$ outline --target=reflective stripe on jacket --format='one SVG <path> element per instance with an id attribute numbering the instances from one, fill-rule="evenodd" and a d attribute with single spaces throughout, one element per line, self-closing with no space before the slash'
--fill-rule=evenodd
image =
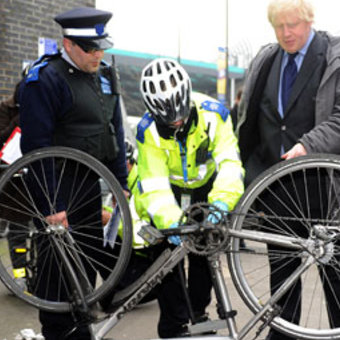
<path id="1" fill-rule="evenodd" d="M 188 189 L 199 188 L 206 184 L 212 175 L 217 171 L 217 176 L 208 197 L 210 203 L 218 200 L 226 203 L 231 211 L 243 193 L 243 179 L 244 171 L 240 160 L 237 142 L 227 110 L 218 102 L 212 98 L 198 93 L 193 93 L 192 97 L 193 103 L 196 107 L 198 115 L 197 127 L 194 122 L 190 129 L 184 145 L 174 138 L 164 139 L 158 133 L 154 122 L 147 113 L 145 117 L 146 122 L 142 120 L 140 124 L 144 128 L 142 138 L 138 138 L 138 172 L 140 181 L 141 197 L 142 203 L 158 228 L 166 228 L 179 219 L 182 212 L 175 199 L 171 188 L 171 184 Z M 205 157 L 200 160 L 198 155 L 203 153 Z"/>

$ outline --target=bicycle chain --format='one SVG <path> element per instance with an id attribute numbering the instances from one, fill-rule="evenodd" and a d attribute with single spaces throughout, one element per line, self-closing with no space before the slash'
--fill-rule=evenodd
<path id="1" fill-rule="evenodd" d="M 229 237 L 228 234 L 228 230 L 231 226 L 231 221 L 234 217 L 232 216 L 242 216 L 246 218 L 255 218 L 265 220 L 297 221 L 312 224 L 333 224 L 340 225 L 340 221 L 332 219 L 301 218 L 297 217 L 279 216 L 268 215 L 263 212 L 251 213 L 241 213 L 233 211 L 227 214 L 211 204 L 204 202 L 198 202 L 188 207 L 183 213 L 179 222 L 180 224 L 198 224 L 199 228 L 196 233 L 190 234 L 183 237 L 183 245 L 191 252 L 203 256 L 209 256 L 223 249 L 227 249 Z M 215 217 L 215 223 L 209 222 L 207 217 L 210 215 Z"/>

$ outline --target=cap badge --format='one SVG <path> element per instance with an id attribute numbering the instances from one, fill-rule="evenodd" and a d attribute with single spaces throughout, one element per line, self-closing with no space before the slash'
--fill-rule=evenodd
<path id="1" fill-rule="evenodd" d="M 100 23 L 101 24 L 97 24 L 96 23 L 95 28 L 97 35 L 101 36 L 102 34 L 103 36 L 105 25 Z"/>

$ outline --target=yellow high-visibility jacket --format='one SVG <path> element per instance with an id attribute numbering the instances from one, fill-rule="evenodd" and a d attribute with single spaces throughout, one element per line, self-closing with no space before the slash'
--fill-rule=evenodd
<path id="1" fill-rule="evenodd" d="M 152 218 L 157 228 L 167 228 L 181 217 L 182 211 L 176 201 L 170 185 L 173 184 L 179 187 L 192 189 L 204 186 L 213 175 L 217 172 L 212 189 L 208 195 L 208 202 L 221 201 L 227 204 L 229 211 L 233 209 L 244 191 L 243 179 L 244 171 L 240 160 L 237 140 L 234 134 L 231 119 L 229 112 L 221 103 L 210 97 L 199 93 L 192 93 L 192 101 L 196 108 L 198 116 L 197 124 L 193 121 L 186 139 L 185 144 L 173 138 L 165 139 L 159 135 L 154 121 L 150 113 L 145 114 L 137 127 L 138 161 L 138 167 L 139 187 L 141 194 L 139 198 L 145 209 Z M 204 162 L 197 162 L 197 155 L 207 147 L 208 153 Z"/>
<path id="2" fill-rule="evenodd" d="M 142 205 L 142 201 L 140 199 L 140 193 L 137 185 L 138 181 L 138 173 L 137 168 L 138 168 L 137 164 L 134 164 L 128 176 L 128 188 L 130 189 L 131 195 L 129 202 L 129 206 L 133 225 L 132 224 L 133 232 L 133 249 L 140 249 L 146 246 L 146 242 L 138 235 L 138 233 L 143 225 L 150 224 L 150 219 L 147 213 Z"/>

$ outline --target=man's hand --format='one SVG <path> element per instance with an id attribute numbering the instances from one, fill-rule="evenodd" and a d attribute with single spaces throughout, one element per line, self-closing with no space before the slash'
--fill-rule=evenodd
<path id="1" fill-rule="evenodd" d="M 129 199 L 131 195 L 129 191 L 124 189 L 123 188 L 123 193 L 125 197 L 128 200 Z M 115 196 L 112 196 L 112 202 L 113 208 L 115 208 L 117 204 L 117 200 L 116 200 Z"/>
<path id="2" fill-rule="evenodd" d="M 62 211 L 55 214 L 47 216 L 46 219 L 47 223 L 53 225 L 63 225 L 66 229 L 69 226 L 67 218 L 66 211 Z"/>
<path id="3" fill-rule="evenodd" d="M 281 158 L 286 160 L 294 158 L 300 156 L 306 155 L 307 153 L 306 149 L 305 148 L 302 143 L 297 143 L 287 152 L 281 156 Z"/>
<path id="4" fill-rule="evenodd" d="M 105 226 L 108 222 L 110 220 L 111 216 L 112 213 L 108 211 L 104 208 L 102 210 L 102 225 Z"/>
<path id="5" fill-rule="evenodd" d="M 130 192 L 127 190 L 123 190 L 124 195 L 126 199 L 129 199 L 130 197 Z"/>

